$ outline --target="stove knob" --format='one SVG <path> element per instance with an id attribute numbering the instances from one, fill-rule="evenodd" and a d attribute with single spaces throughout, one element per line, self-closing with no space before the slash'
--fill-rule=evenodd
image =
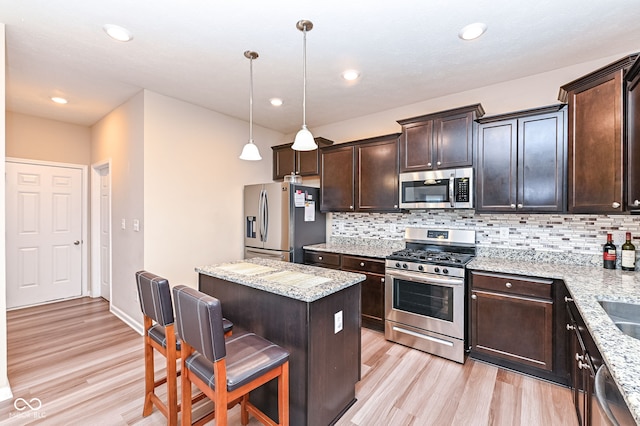
<path id="1" fill-rule="evenodd" d="M 409 266 L 405 263 L 403 263 L 402 266 L 402 268 L 407 269 L 408 267 Z"/>
<path id="2" fill-rule="evenodd" d="M 445 268 L 442 270 L 443 274 L 447 274 L 449 273 L 448 269 Z"/>
<path id="3" fill-rule="evenodd" d="M 418 270 L 421 271 L 425 270 L 424 269 L 424 268 L 421 264 L 419 267 L 418 265 Z"/>
<path id="4" fill-rule="evenodd" d="M 440 268 L 436 267 L 434 268 L 434 272 L 439 273 L 440 272 Z"/>
<path id="5" fill-rule="evenodd" d="M 396 268 L 400 268 L 401 265 L 398 261 L 395 265 Z"/>

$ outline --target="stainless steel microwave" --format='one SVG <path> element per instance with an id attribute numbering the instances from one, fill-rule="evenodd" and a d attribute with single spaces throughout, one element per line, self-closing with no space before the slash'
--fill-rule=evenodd
<path id="1" fill-rule="evenodd" d="M 401 209 L 422 209 L 453 208 L 468 209 L 473 208 L 473 168 L 466 168 L 400 173 L 400 197 L 399 204 Z"/>

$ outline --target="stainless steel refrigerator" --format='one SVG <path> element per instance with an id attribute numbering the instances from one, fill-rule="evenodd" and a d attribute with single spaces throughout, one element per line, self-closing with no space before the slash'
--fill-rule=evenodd
<path id="1" fill-rule="evenodd" d="M 319 189 L 286 182 L 250 185 L 244 186 L 244 213 L 245 227 L 244 234 L 245 258 L 263 257 L 299 263 L 303 263 L 303 246 L 325 242 L 326 228 L 325 214 L 320 212 Z"/>

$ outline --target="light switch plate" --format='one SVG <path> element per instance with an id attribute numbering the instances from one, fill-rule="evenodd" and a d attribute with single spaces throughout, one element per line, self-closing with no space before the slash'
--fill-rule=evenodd
<path id="1" fill-rule="evenodd" d="M 334 334 L 336 334 L 341 331 L 342 331 L 343 327 L 343 313 L 344 312 L 340 311 L 334 314 Z"/>
<path id="2" fill-rule="evenodd" d="M 126 229 L 126 219 L 122 219 L 121 222 L 121 229 L 124 230 Z"/>

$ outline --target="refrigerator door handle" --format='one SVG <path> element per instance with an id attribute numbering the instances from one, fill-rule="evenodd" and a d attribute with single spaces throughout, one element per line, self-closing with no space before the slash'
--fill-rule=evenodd
<path id="1" fill-rule="evenodd" d="M 258 213 L 258 217 L 259 237 L 261 242 L 265 241 L 264 240 L 263 233 L 263 200 L 264 190 L 261 190 L 260 193 L 259 198 Z"/>
<path id="2" fill-rule="evenodd" d="M 263 217 L 263 242 L 266 242 L 268 238 L 269 218 L 269 210 L 267 192 L 268 191 L 264 190 L 264 194 L 263 209 L 262 213 Z"/>

